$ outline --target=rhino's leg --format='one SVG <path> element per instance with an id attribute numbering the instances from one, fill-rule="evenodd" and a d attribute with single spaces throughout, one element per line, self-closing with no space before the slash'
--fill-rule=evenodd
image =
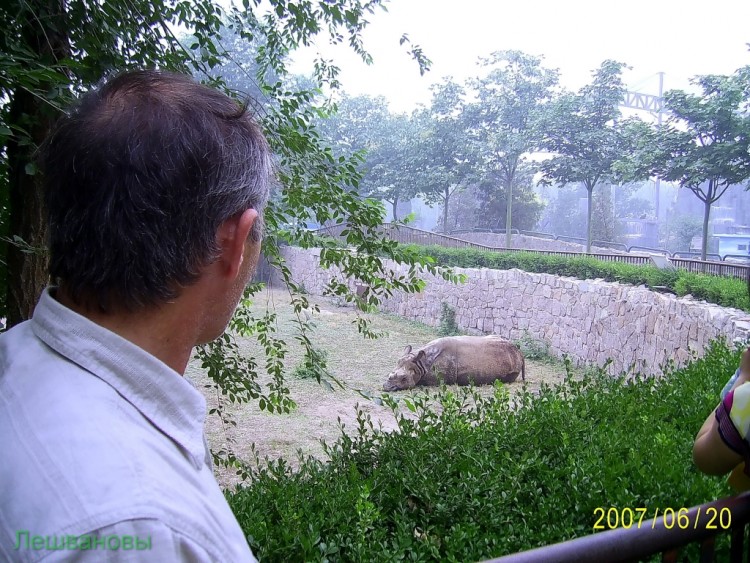
<path id="1" fill-rule="evenodd" d="M 519 372 L 515 371 L 517 372 L 513 372 L 500 376 L 498 379 L 504 383 L 510 383 L 514 382 L 517 378 L 519 374 Z"/>

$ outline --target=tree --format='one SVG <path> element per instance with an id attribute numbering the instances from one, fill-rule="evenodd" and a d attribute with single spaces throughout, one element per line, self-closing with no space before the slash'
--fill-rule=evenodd
<path id="1" fill-rule="evenodd" d="M 333 280 L 327 290 L 365 307 L 396 290 L 415 291 L 423 287 L 416 266 L 404 277 L 387 272 L 383 258 L 422 266 L 449 279 L 457 279 L 449 272 L 435 268 L 416 253 L 378 235 L 377 227 L 382 223 L 383 207 L 357 195 L 355 188 L 360 179 L 357 157 L 336 156 L 322 143 L 312 124 L 322 110 L 313 104 L 320 87 L 337 84 L 338 69 L 327 60 L 316 60 L 313 77 L 316 89 L 294 89 L 287 78 L 286 57 L 293 50 L 322 34 L 334 42 L 346 41 L 367 62 L 371 60 L 360 38 L 368 15 L 381 6 L 381 0 L 322 0 L 298 3 L 272 0 L 261 7 L 261 0 L 245 0 L 242 8 L 225 8 L 211 0 L 134 0 L 130 2 L 93 2 L 86 0 L 11 0 L 0 5 L 0 214 L 7 208 L 9 243 L 6 247 L 7 298 L 4 302 L 10 326 L 28 318 L 48 277 L 44 247 L 46 236 L 40 178 L 33 164 L 33 151 L 47 135 L 53 122 L 74 95 L 87 89 L 104 75 L 129 68 L 156 67 L 198 74 L 217 84 L 224 84 L 218 70 L 232 57 L 221 44 L 222 28 L 255 45 L 254 76 L 242 72 L 267 102 L 258 108 L 260 120 L 276 158 L 280 190 L 265 214 L 271 235 L 285 235 L 306 248 L 318 242 L 302 228 L 285 229 L 284 225 L 304 223 L 310 217 L 345 225 L 346 246 L 332 244 L 323 249 L 320 259 L 323 267 L 339 266 L 345 277 L 361 280 L 369 289 L 364 296 L 352 295 L 346 284 Z M 294 405 L 283 382 L 284 342 L 274 337 L 274 313 L 252 319 L 243 300 L 223 337 L 197 350 L 198 357 L 217 389 L 232 402 L 256 400 L 261 408 L 273 411 L 287 410 Z M 241 355 L 232 333 L 255 334 L 267 353 L 266 369 L 274 376 L 266 391 L 260 388 L 255 360 Z M 292 302 L 298 312 L 309 305 L 281 262 L 275 236 L 265 239 L 263 253 L 278 265 L 292 292 Z M 429 61 L 405 36 L 402 41 L 423 70 Z M 301 321 L 299 340 L 306 346 L 308 358 L 314 353 Z M 193 35 L 181 41 L 172 31 L 181 26 Z M 359 317 L 356 324 L 365 335 L 371 336 L 366 319 Z M 253 287 L 244 295 L 247 300 L 258 287 Z"/>
<path id="2" fill-rule="evenodd" d="M 556 193 L 546 208 L 541 224 L 541 231 L 550 232 L 556 235 L 581 238 L 585 237 L 585 214 L 581 208 L 580 202 L 587 193 L 580 183 L 572 183 L 557 188 Z"/>
<path id="3" fill-rule="evenodd" d="M 507 191 L 496 189 L 500 182 L 495 173 L 483 178 L 472 184 L 456 198 L 450 214 L 449 224 L 455 227 L 460 224 L 460 228 L 493 229 L 505 228 L 507 201 Z M 535 194 L 533 188 L 534 167 L 522 165 L 516 173 L 512 189 L 514 216 L 514 223 L 518 229 L 532 230 L 537 225 L 545 205 Z"/>
<path id="4" fill-rule="evenodd" d="M 412 171 L 410 166 L 414 139 L 412 121 L 404 114 L 390 114 L 385 97 L 372 98 L 368 96 L 345 97 L 335 105 L 333 114 L 322 121 L 320 126 L 321 136 L 332 143 L 335 152 L 340 155 L 358 153 L 362 154 L 362 178 L 357 189 L 362 195 L 387 202 L 391 205 L 393 222 L 398 219 L 397 209 L 400 202 L 413 197 Z"/>
<path id="5" fill-rule="evenodd" d="M 669 224 L 666 240 L 666 248 L 673 252 L 690 250 L 690 245 L 693 238 L 701 233 L 703 223 L 702 218 L 684 215 L 680 215 L 673 218 Z"/>
<path id="6" fill-rule="evenodd" d="M 592 205 L 593 207 L 591 232 L 592 240 L 603 241 L 617 241 L 620 231 L 620 227 L 617 216 L 615 212 L 611 186 L 605 185 L 594 194 Z"/>
<path id="7" fill-rule="evenodd" d="M 464 124 L 464 88 L 449 78 L 440 83 L 432 86 L 432 97 L 431 106 L 415 113 L 412 118 L 415 122 L 416 134 L 412 164 L 413 168 L 415 192 L 423 195 L 428 203 L 441 203 L 443 210 L 442 220 L 443 232 L 448 232 L 449 205 L 454 194 L 468 185 L 472 178 L 474 157 Z"/>
<path id="8" fill-rule="evenodd" d="M 542 125 L 545 106 L 552 97 L 558 81 L 558 71 L 541 67 L 541 58 L 528 55 L 518 51 L 503 51 L 494 53 L 481 63 L 487 74 L 472 82 L 479 100 L 466 109 L 473 139 L 476 141 L 485 178 L 496 177 L 500 187 L 506 190 L 505 201 L 512 204 L 506 206 L 506 247 L 511 248 L 512 209 L 514 180 L 520 166 L 531 152 L 538 149 L 542 138 Z"/>
<path id="9" fill-rule="evenodd" d="M 414 123 L 404 114 L 389 115 L 379 128 L 378 144 L 372 150 L 372 157 L 369 161 L 368 171 L 363 181 L 363 192 L 370 197 L 379 198 L 391 204 L 392 208 L 392 221 L 398 221 L 397 209 L 400 202 L 410 200 L 415 194 L 415 186 L 412 180 L 414 171 L 411 160 L 415 140 Z"/>
<path id="10" fill-rule="evenodd" d="M 643 188 L 643 182 L 627 182 L 617 188 L 616 198 L 616 202 L 613 202 L 615 209 L 616 216 L 620 218 L 638 219 L 655 218 L 653 202 L 638 196 L 637 192 Z"/>
<path id="11" fill-rule="evenodd" d="M 290 4 L 277 0 L 270 1 L 271 11 L 260 10 L 260 0 L 244 1 L 244 8 L 223 8 L 215 1 L 137 0 L 129 3 L 74 0 L 65 3 L 48 0 L 11 0 L 0 5 L 0 77 L 0 141 L 4 149 L 0 154 L 1 202 L 8 193 L 9 236 L 19 244 L 7 245 L 8 292 L 5 304 L 10 325 L 29 317 L 42 287 L 47 283 L 43 210 L 40 189 L 32 158 L 33 151 L 44 138 L 55 118 L 74 96 L 113 71 L 136 67 L 157 67 L 199 73 L 221 83 L 218 71 L 232 56 L 222 45 L 222 28 L 256 46 L 255 77 L 248 77 L 270 102 L 264 106 L 262 120 L 272 146 L 287 167 L 281 175 L 287 189 L 299 192 L 293 181 L 302 180 L 299 163 L 307 153 L 321 148 L 310 125 L 313 112 L 309 107 L 315 92 L 290 90 L 282 80 L 267 81 L 271 77 L 286 77 L 286 55 L 300 45 L 308 45 L 316 35 L 325 35 L 333 42 L 347 42 L 366 61 L 371 61 L 360 40 L 367 16 L 381 6 L 381 0 L 335 0 Z M 339 185 L 357 181 L 350 162 L 324 162 L 330 157 L 319 151 L 320 167 L 326 167 L 330 177 L 341 174 Z M 314 78 L 317 85 L 336 84 L 338 68 L 321 58 L 315 63 Z M 357 202 L 335 198 L 343 217 L 356 217 Z M 428 63 L 420 49 L 402 38 L 423 72 Z M 285 198 L 288 208 L 282 214 L 297 213 L 309 198 Z M 183 42 L 172 31 L 178 27 L 187 28 L 193 34 Z M 317 191 L 313 208 L 326 206 L 320 198 L 334 195 Z M 321 173 L 316 179 L 332 184 Z"/>
<path id="12" fill-rule="evenodd" d="M 624 64 L 607 59 L 593 74 L 593 80 L 576 94 L 565 93 L 555 102 L 553 110 L 548 113 L 547 134 L 543 146 L 555 156 L 541 164 L 545 182 L 564 185 L 575 182 L 581 182 L 587 190 L 587 252 L 591 251 L 592 232 L 593 190 L 600 181 L 611 179 L 616 175 L 613 166 L 627 150 L 628 126 L 621 121 L 618 106 L 625 94 L 625 88 L 621 76 Z"/>
<path id="13" fill-rule="evenodd" d="M 702 235 L 701 260 L 705 260 L 707 254 L 711 205 L 720 199 L 731 185 L 743 183 L 750 178 L 750 114 L 747 107 L 750 102 L 750 67 L 745 67 L 730 75 L 708 75 L 695 78 L 692 82 L 702 88 L 702 94 L 690 94 L 680 90 L 669 91 L 664 96 L 664 105 L 670 116 L 665 125 L 651 136 L 651 141 L 640 154 L 641 161 L 650 172 L 693 192 L 704 204 Z"/>

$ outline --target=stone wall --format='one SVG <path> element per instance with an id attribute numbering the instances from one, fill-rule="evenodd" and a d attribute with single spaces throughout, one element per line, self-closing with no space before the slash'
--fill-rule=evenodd
<path id="1" fill-rule="evenodd" d="M 700 356 L 709 340 L 722 336 L 730 340 L 750 338 L 750 315 L 740 310 L 725 308 L 692 299 L 653 292 L 645 288 L 594 280 L 583 280 L 512 270 L 467 269 L 455 268 L 455 272 L 467 275 L 468 283 L 456 285 L 426 273 L 427 288 L 420 294 L 397 294 L 382 303 L 381 309 L 434 326 L 439 324 L 441 303 L 445 302 L 456 310 L 456 320 L 460 327 L 470 333 L 492 333 L 515 340 L 527 333 L 534 339 L 546 342 L 555 356 L 568 354 L 576 364 L 602 364 L 610 357 L 613 361 L 609 370 L 614 374 L 634 366 L 643 373 L 658 374 L 661 366 L 669 359 L 682 366 L 694 351 Z M 284 255 L 295 281 L 303 283 L 308 292 L 319 295 L 332 276 L 342 279 L 341 273 L 334 270 L 321 270 L 318 266 L 318 251 L 289 247 L 284 249 Z M 391 264 L 393 270 L 406 274 L 406 268 Z"/>

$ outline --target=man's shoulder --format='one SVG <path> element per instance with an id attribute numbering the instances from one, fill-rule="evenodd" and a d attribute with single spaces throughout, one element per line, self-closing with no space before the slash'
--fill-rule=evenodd
<path id="1" fill-rule="evenodd" d="M 4 334 L 0 343 L 3 356 L 0 378 L 0 440 L 4 455 L 14 463 L 0 465 L 0 503 L 4 512 L 4 524 L 11 527 L 0 532 L 3 537 L 22 529 L 37 534 L 84 534 L 115 523 L 137 519 L 158 522 L 212 550 L 228 548 L 219 538 L 231 527 L 237 525 L 209 469 L 195 467 L 183 449 L 104 380 L 45 346 L 25 323 Z"/>
<path id="2" fill-rule="evenodd" d="M 70 425 L 82 424 L 91 427 L 92 411 L 98 410 L 108 417 L 117 415 L 111 408 L 111 402 L 117 400 L 117 395 L 112 388 L 89 372 L 52 349 L 34 333 L 31 321 L 26 321 L 0 335 L 0 403 L 7 417 L 14 419 L 16 428 L 22 426 L 33 431 L 39 429 L 51 435 L 70 433 Z M 0 426 L 0 435 L 12 428 Z M 95 396 L 100 401 L 92 401 Z"/>
<path id="3" fill-rule="evenodd" d="M 90 515 L 112 513 L 138 506 L 153 506 L 159 488 L 169 481 L 171 472 L 164 453 L 173 450 L 173 444 L 108 384 L 95 375 L 48 348 L 25 323 L 3 335 L 0 352 L 11 352 L 3 357 L 0 374 L 0 442 L 8 459 L 13 459 L 13 464 L 0 464 L 0 481 L 8 485 L 0 491 L 0 503 L 19 524 L 24 521 L 51 522 L 72 511 L 83 519 Z M 94 520 L 91 524 L 105 525 L 108 517 L 101 521 Z"/>
<path id="4" fill-rule="evenodd" d="M 45 356 L 52 354 L 52 350 L 33 333 L 31 321 L 25 321 L 0 334 L 0 384 L 9 370 L 28 369 Z"/>

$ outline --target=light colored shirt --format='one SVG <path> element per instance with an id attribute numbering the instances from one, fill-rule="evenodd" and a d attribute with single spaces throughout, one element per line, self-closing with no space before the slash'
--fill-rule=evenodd
<path id="1" fill-rule="evenodd" d="M 54 287 L 45 291 L 31 319 L 0 335 L 0 561 L 204 561 L 233 562 L 255 561 L 246 540 L 213 475 L 203 429 L 206 412 L 205 398 L 182 376 L 139 347 L 66 308 L 53 298 Z"/>
<path id="2" fill-rule="evenodd" d="M 741 372 L 740 368 L 738 368 L 734 374 L 728 381 L 725 385 L 720 394 L 721 401 L 722 399 L 723 401 L 739 377 Z"/>

